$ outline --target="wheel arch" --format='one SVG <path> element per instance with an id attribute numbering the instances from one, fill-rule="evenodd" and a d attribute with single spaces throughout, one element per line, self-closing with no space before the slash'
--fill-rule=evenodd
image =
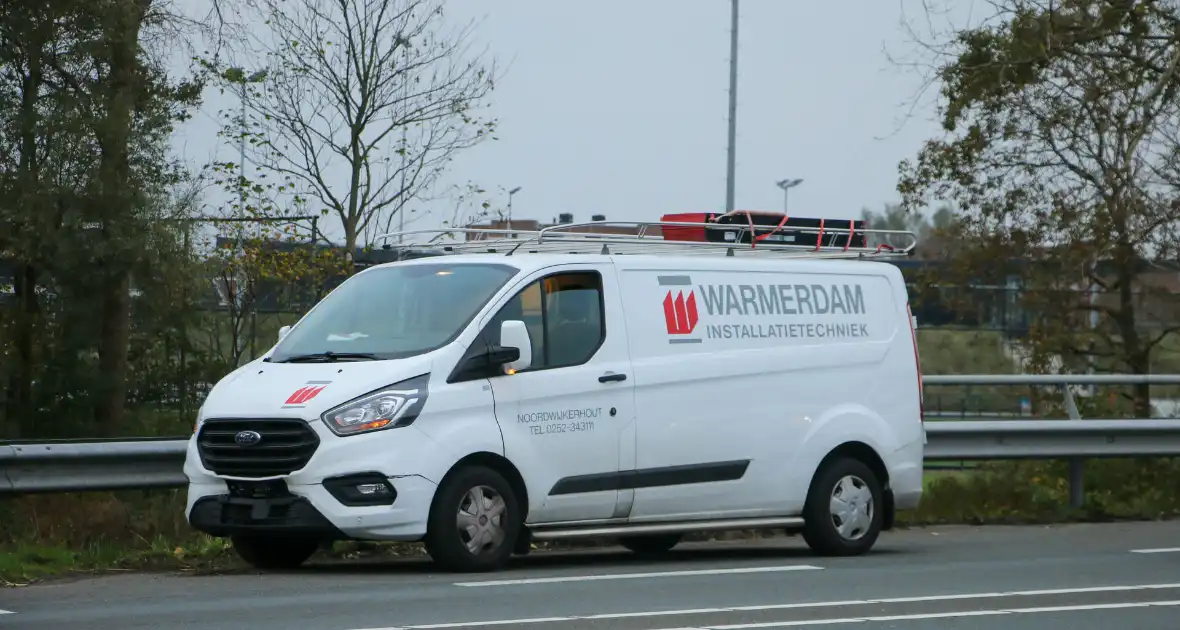
<path id="1" fill-rule="evenodd" d="M 486 451 L 479 451 L 467 455 L 455 462 L 439 482 L 439 487 L 459 470 L 473 466 L 483 466 L 491 469 L 502 475 L 512 488 L 516 496 L 522 520 L 527 519 L 529 508 L 529 500 L 527 487 L 519 470 L 506 458 L 501 455 Z M 434 502 L 438 500 L 438 495 L 436 491 L 431 507 L 433 511 Z"/>
<path id="2" fill-rule="evenodd" d="M 844 458 L 854 459 L 863 463 L 876 475 L 881 486 L 883 497 L 883 530 L 892 530 L 895 518 L 894 504 L 888 468 L 884 461 L 874 448 L 865 442 L 855 440 L 851 440 L 838 445 L 827 453 L 815 468 L 809 481 L 808 489 L 809 493 L 821 471 L 833 461 Z"/>

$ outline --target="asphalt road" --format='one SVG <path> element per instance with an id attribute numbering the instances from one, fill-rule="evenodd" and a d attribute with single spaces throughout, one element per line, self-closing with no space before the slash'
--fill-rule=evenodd
<path id="1" fill-rule="evenodd" d="M 842 559 L 814 558 L 798 538 L 683 546 L 660 562 L 642 562 L 622 551 L 529 555 L 501 574 L 439 575 L 423 560 L 311 565 L 297 572 L 270 574 L 247 572 L 218 576 L 120 575 L 0 590 L 0 625 L 5 630 L 144 629 L 355 630 L 413 628 L 560 630 L 651 630 L 828 627 L 853 624 L 862 629 L 945 630 L 1013 630 L 1072 627 L 1076 630 L 1171 630 L 1180 618 L 1180 522 L 1042 527 L 943 527 L 886 533 L 870 556 Z"/>

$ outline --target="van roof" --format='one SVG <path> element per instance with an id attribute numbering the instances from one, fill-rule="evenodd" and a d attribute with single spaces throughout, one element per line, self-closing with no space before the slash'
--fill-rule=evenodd
<path id="1" fill-rule="evenodd" d="M 426 255 L 419 264 L 432 262 L 439 256 L 486 261 L 491 256 L 513 266 L 534 268 L 570 261 L 570 254 L 583 261 L 598 257 L 608 261 L 619 255 L 678 259 L 728 257 L 735 258 L 823 260 L 837 259 L 868 260 L 912 255 L 917 243 L 915 232 L 905 230 L 856 229 L 852 221 L 847 228 L 825 227 L 823 219 L 811 220 L 817 227 L 790 224 L 785 214 L 777 224 L 755 224 L 752 213 L 747 213 L 750 223 L 686 222 L 673 221 L 643 222 L 600 221 L 556 225 L 533 231 L 479 228 L 420 230 L 381 235 L 378 240 L 397 239 L 399 249 L 412 250 Z M 867 236 L 887 237 L 882 241 L 900 237 L 905 243 L 901 248 L 885 244 L 874 247 L 868 245 Z"/>
<path id="2" fill-rule="evenodd" d="M 502 264 L 511 266 L 526 272 L 551 266 L 574 262 L 593 263 L 611 263 L 624 267 L 640 267 L 652 269 L 684 269 L 688 270 L 723 269 L 732 265 L 749 269 L 788 270 L 800 272 L 818 272 L 861 273 L 884 266 L 893 269 L 897 267 L 882 260 L 823 260 L 800 258 L 764 258 L 758 259 L 747 257 L 711 257 L 676 255 L 648 255 L 638 254 L 628 255 L 568 254 L 556 253 L 532 254 L 527 256 L 481 253 L 458 254 L 393 261 L 372 266 L 370 269 L 409 265 L 456 264 Z"/>

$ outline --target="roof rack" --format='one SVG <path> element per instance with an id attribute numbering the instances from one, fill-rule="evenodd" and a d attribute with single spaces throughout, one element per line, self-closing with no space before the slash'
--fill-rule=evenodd
<path id="1" fill-rule="evenodd" d="M 464 254 L 479 253 L 509 255 L 536 253 L 753 256 L 783 258 L 879 258 L 911 255 L 917 244 L 916 233 L 906 230 L 857 229 L 820 227 L 727 224 L 665 221 L 647 222 L 623 221 L 595 221 L 557 225 L 532 231 L 474 228 L 440 229 L 397 232 L 377 236 L 377 240 L 402 239 L 396 247 L 434 250 L 447 254 Z M 903 237 L 906 245 L 899 247 L 882 244 L 874 247 L 853 245 L 854 236 Z M 694 240 L 666 237 L 668 231 L 681 238 L 686 234 L 686 229 L 721 234 L 722 241 Z M 768 240 L 775 235 L 796 237 L 803 234 L 816 235 L 812 245 Z M 446 236 L 467 238 L 461 241 L 440 241 Z M 599 231 L 609 227 L 614 231 Z"/>

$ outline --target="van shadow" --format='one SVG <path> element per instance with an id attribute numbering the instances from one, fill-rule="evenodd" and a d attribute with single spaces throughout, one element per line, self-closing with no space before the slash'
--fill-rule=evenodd
<path id="1" fill-rule="evenodd" d="M 690 543 L 655 557 L 638 555 L 619 547 L 608 546 L 574 550 L 535 551 L 527 556 L 515 556 L 504 570 L 491 574 L 453 574 L 473 576 L 465 579 L 509 579 L 512 573 L 591 567 L 597 571 L 607 572 L 611 569 L 643 569 L 665 571 L 692 570 L 698 566 L 722 562 L 786 560 L 803 564 L 815 564 L 828 559 L 817 556 L 802 544 L 793 544 L 790 538 L 758 542 Z M 441 573 L 426 555 L 420 555 L 410 558 L 393 558 L 382 556 L 309 564 L 293 573 L 354 575 L 375 574 L 410 574 L 429 575 Z M 898 552 L 878 546 L 869 555 L 873 557 L 891 555 Z M 485 578 L 473 577 L 478 575 L 490 576 Z"/>

